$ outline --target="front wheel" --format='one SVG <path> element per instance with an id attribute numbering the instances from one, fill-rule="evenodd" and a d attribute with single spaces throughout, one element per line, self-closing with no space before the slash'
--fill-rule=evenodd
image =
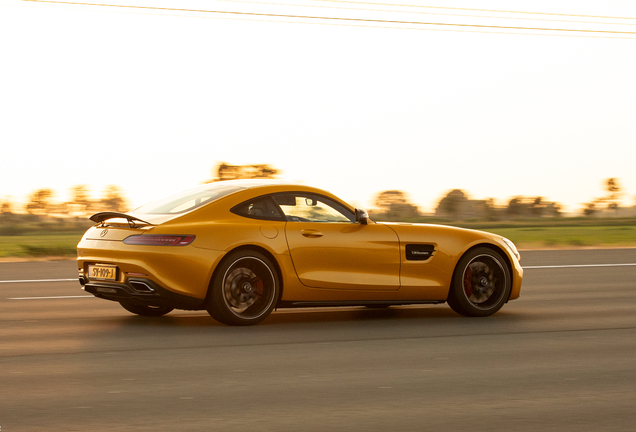
<path id="1" fill-rule="evenodd" d="M 510 295 L 511 285 L 511 279 L 510 272 L 501 254 L 489 248 L 481 247 L 469 251 L 460 259 L 455 269 L 452 282 L 447 301 L 453 310 L 461 315 L 478 317 L 491 315 L 498 311 L 505 303 Z"/>
<path id="2" fill-rule="evenodd" d="M 124 301 L 120 301 L 121 306 L 128 311 L 138 315 L 152 317 L 157 317 L 162 316 L 172 311 L 175 308 L 163 306 L 158 306 L 144 305 L 129 303 Z"/>
<path id="3" fill-rule="evenodd" d="M 230 325 L 251 325 L 259 323 L 267 317 L 274 308 L 279 295 L 280 285 L 278 274 L 274 266 L 268 257 L 256 251 L 248 250 L 241 250 L 230 254 L 219 266 L 213 280 L 207 306 L 208 313 L 219 322 Z"/>

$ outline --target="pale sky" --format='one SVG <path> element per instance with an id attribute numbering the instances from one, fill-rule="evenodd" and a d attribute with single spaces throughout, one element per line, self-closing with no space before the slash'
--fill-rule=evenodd
<path id="1" fill-rule="evenodd" d="M 63 200 L 72 186 L 86 183 L 97 196 L 109 183 L 121 186 L 133 207 L 207 180 L 219 160 L 232 164 L 270 164 L 282 171 L 282 178 L 321 187 L 358 206 L 371 207 L 376 192 L 395 189 L 406 191 L 423 211 L 431 211 L 448 189 L 463 189 L 474 199 L 495 198 L 502 204 L 515 195 L 542 196 L 571 210 L 603 194 L 602 181 L 610 177 L 618 177 L 626 193 L 623 205 L 634 205 L 636 185 L 636 1 L 412 0 L 392 3 L 419 7 L 390 7 L 391 0 L 352 2 L 300 0 L 259 1 L 175 0 L 104 1 L 110 4 L 240 12 L 520 27 L 596 30 L 589 33 L 319 20 L 58 4 L 0 0 L 0 197 L 22 202 L 33 190 L 52 187 Z M 549 15 L 425 8 L 429 6 L 566 14 Z M 401 10 L 401 14 L 360 9 Z M 310 5 L 315 7 L 279 6 L 271 4 Z M 573 15 L 625 17 L 614 19 Z"/>

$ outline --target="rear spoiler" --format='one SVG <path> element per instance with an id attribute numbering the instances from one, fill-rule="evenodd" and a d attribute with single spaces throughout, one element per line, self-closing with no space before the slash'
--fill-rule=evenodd
<path id="1" fill-rule="evenodd" d="M 136 221 L 140 222 L 147 225 L 155 225 L 130 215 L 124 213 L 118 212 L 100 212 L 93 215 L 89 219 L 94 222 L 103 224 L 106 220 L 114 218 L 122 218 L 127 220 L 131 228 L 137 227 Z"/>

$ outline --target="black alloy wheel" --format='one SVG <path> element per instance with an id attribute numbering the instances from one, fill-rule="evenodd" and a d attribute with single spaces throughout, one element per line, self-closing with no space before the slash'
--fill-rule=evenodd
<path id="1" fill-rule="evenodd" d="M 484 247 L 469 250 L 459 261 L 455 269 L 452 282 L 447 301 L 453 310 L 462 315 L 476 317 L 488 316 L 494 314 L 505 304 L 509 297 L 512 283 L 509 269 L 503 257 L 499 253 L 492 249 Z"/>
<path id="2" fill-rule="evenodd" d="M 267 317 L 274 308 L 278 299 L 280 288 L 279 277 L 275 267 L 268 257 L 259 252 L 251 250 L 240 250 L 230 254 L 223 261 L 215 273 L 207 306 L 208 313 L 219 322 L 230 325 L 251 325 L 259 323 Z"/>

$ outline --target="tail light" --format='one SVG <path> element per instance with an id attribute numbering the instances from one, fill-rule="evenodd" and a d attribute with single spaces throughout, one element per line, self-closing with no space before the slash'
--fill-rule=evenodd
<path id="1" fill-rule="evenodd" d="M 182 246 L 189 245 L 197 237 L 193 235 L 133 235 L 124 239 L 123 243 L 133 245 L 163 246 Z"/>

